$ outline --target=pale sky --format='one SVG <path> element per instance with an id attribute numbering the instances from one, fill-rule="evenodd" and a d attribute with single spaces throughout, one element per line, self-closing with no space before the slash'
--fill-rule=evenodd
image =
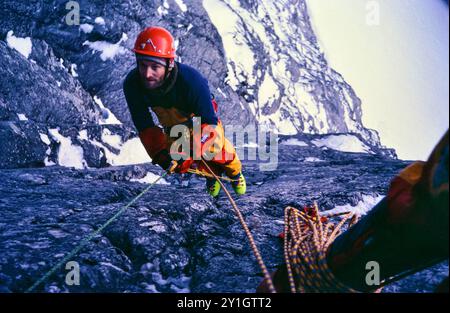
<path id="1" fill-rule="evenodd" d="M 426 160 L 435 145 L 449 127 L 449 15 L 448 6 L 440 0 L 307 0 L 311 21 L 320 44 L 331 67 L 341 74 L 347 82 L 351 85 L 362 102 L 363 116 L 363 125 L 378 130 L 383 145 L 395 148 L 400 159 L 417 160 Z M 378 25 L 370 25 L 377 22 L 377 17 L 379 21 Z"/>

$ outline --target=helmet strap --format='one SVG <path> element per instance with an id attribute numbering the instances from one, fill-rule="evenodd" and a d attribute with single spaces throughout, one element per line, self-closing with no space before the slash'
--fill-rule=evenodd
<path id="1" fill-rule="evenodd" d="M 165 75 L 164 80 L 166 80 L 170 74 L 173 68 L 172 62 L 174 62 L 170 59 L 168 59 L 166 60 Z"/>

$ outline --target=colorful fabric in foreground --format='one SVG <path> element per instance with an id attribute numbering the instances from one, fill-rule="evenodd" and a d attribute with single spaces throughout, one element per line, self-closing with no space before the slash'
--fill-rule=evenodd
<path id="1" fill-rule="evenodd" d="M 300 210 L 288 207 L 285 213 L 285 231 L 280 238 L 284 240 L 285 262 L 273 275 L 273 281 L 277 292 L 378 292 L 386 284 L 448 259 L 449 251 L 449 199 L 448 195 L 449 165 L 449 136 L 448 131 L 435 148 L 427 162 L 415 162 L 400 172 L 391 182 L 387 196 L 356 224 L 357 216 L 350 212 L 343 214 L 343 219 L 331 221 L 324 211 L 320 213 L 317 207 Z M 369 261 L 379 263 L 380 273 L 380 283 L 376 285 L 369 285 L 366 280 Z M 269 292 L 266 285 L 263 281 L 256 291 Z"/>
<path id="2" fill-rule="evenodd" d="M 375 287 L 366 285 L 365 278 L 367 273 L 365 269 L 367 262 L 376 261 L 380 267 L 381 280 L 394 280 L 398 277 L 408 275 L 447 259 L 449 254 L 449 198 L 448 194 L 449 164 L 449 138 L 448 131 L 435 148 L 427 162 L 415 162 L 400 172 L 392 181 L 386 197 L 369 212 L 360 222 L 336 239 L 330 247 L 327 258 L 330 267 L 335 275 L 342 281 L 353 288 L 364 291 L 370 291 Z"/>

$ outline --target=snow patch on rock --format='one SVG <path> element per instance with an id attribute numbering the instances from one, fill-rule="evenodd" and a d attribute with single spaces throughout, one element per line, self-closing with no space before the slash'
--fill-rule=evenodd
<path id="1" fill-rule="evenodd" d="M 60 134 L 58 129 L 49 129 L 49 133 L 53 138 L 56 141 L 60 144 L 58 151 L 58 164 L 62 166 L 69 167 L 73 167 L 77 169 L 83 169 L 88 167 L 86 162 L 84 159 L 84 152 L 82 148 L 76 145 L 73 145 L 71 138 L 64 137 Z"/>
<path id="2" fill-rule="evenodd" d="M 148 172 L 146 176 L 142 178 L 138 179 L 130 179 L 130 181 L 135 182 L 137 182 L 145 184 L 152 184 L 160 178 L 160 176 L 152 173 L 150 172 Z M 157 184 L 166 185 L 170 185 L 169 181 L 168 183 L 164 178 L 160 180 L 159 180 Z"/>
<path id="3" fill-rule="evenodd" d="M 28 119 L 25 114 L 22 114 L 21 113 L 17 114 L 17 115 L 20 121 L 28 121 Z"/>
<path id="4" fill-rule="evenodd" d="M 291 138 L 287 140 L 280 143 L 281 145 L 298 146 L 305 147 L 309 146 L 306 142 L 298 140 L 299 139 L 293 138 Z"/>
<path id="5" fill-rule="evenodd" d="M 12 30 L 7 33 L 6 41 L 9 47 L 16 50 L 26 58 L 28 59 L 32 51 L 32 42 L 30 37 L 20 38 L 22 37 L 17 37 L 13 36 L 14 32 Z"/>
<path id="6" fill-rule="evenodd" d="M 316 139 L 311 142 L 318 147 L 327 147 L 331 149 L 345 152 L 364 153 L 369 153 L 373 154 L 370 148 L 365 144 L 358 138 L 353 135 L 344 134 L 346 135 L 330 135 L 320 139 Z"/>
<path id="7" fill-rule="evenodd" d="M 88 34 L 92 32 L 94 28 L 94 26 L 89 24 L 82 24 L 81 23 L 80 28 L 84 33 Z"/>
<path id="8" fill-rule="evenodd" d="M 333 209 L 323 212 L 324 216 L 343 213 L 350 212 L 354 213 L 360 216 L 367 214 L 370 210 L 385 197 L 382 195 L 373 196 L 369 195 L 362 195 L 362 199 L 355 207 L 349 204 L 338 206 Z"/>
<path id="9" fill-rule="evenodd" d="M 84 47 L 86 45 L 93 50 L 93 53 L 97 52 L 101 52 L 100 57 L 102 61 L 113 60 L 116 56 L 125 54 L 128 50 L 120 45 L 125 41 L 128 40 L 128 36 L 124 33 L 123 33 L 121 38 L 118 42 L 114 44 L 109 42 L 103 41 L 94 41 L 96 42 L 85 41 L 83 44 Z"/>
<path id="10" fill-rule="evenodd" d="M 175 0 L 176 3 L 182 12 L 187 12 L 187 7 L 183 0 Z"/>
<path id="11" fill-rule="evenodd" d="M 102 112 L 102 117 L 99 123 L 100 125 L 104 125 L 111 124 L 111 125 L 118 124 L 122 124 L 114 114 L 106 107 L 98 96 L 94 96 L 93 98 L 95 103 L 101 108 Z"/>

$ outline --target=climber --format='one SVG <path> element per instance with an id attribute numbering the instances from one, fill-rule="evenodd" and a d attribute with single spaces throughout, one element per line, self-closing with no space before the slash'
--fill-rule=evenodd
<path id="1" fill-rule="evenodd" d="M 142 143 L 153 162 L 168 171 L 182 174 L 193 168 L 205 172 L 209 171 L 203 162 L 219 177 L 225 173 L 232 181 L 232 186 L 238 196 L 246 193 L 246 180 L 242 173 L 242 165 L 232 144 L 225 138 L 223 125 L 217 114 L 217 104 L 209 89 L 207 80 L 195 69 L 187 65 L 175 61 L 175 55 L 174 39 L 169 31 L 161 27 L 147 27 L 137 37 L 133 51 L 136 57 L 137 65 L 126 77 L 123 87 L 125 96 L 133 122 L 138 132 Z M 206 187 L 209 194 L 214 197 L 218 197 L 221 187 L 219 182 L 211 178 L 207 178 Z M 175 126 L 188 129 L 177 139 L 170 135 Z M 156 124 L 150 111 L 155 114 L 162 128 Z M 177 147 L 180 139 L 185 140 Z"/>

